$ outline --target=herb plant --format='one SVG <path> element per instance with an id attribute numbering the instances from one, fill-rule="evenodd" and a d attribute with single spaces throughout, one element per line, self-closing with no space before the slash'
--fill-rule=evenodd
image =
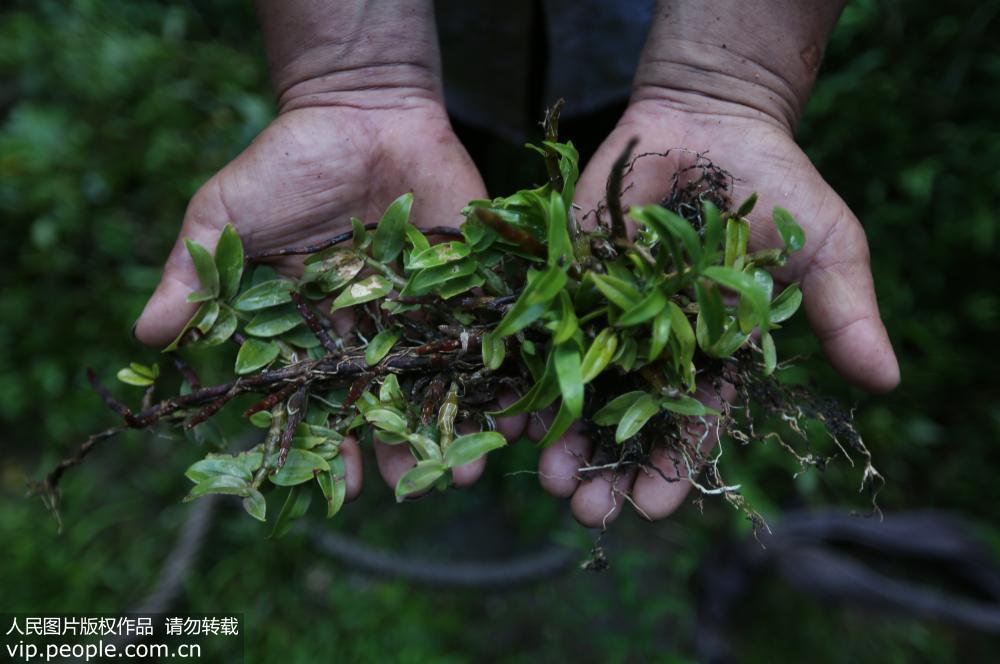
<path id="1" fill-rule="evenodd" d="M 198 430 L 234 398 L 249 393 L 259 398 L 243 415 L 264 433 L 262 442 L 237 453 L 211 452 L 188 468 L 189 500 L 208 494 L 237 494 L 249 515 L 264 522 L 269 512 L 265 494 L 271 487 L 291 487 L 274 526 L 279 534 L 307 510 L 313 494 L 321 495 L 331 518 L 343 507 L 346 485 L 340 444 L 346 435 L 409 447 L 418 462 L 394 487 L 397 499 L 450 483 L 450 470 L 506 445 L 493 418 L 558 408 L 539 446 L 549 446 L 578 421 L 616 460 L 613 467 L 644 466 L 653 447 L 666 445 L 685 472 L 678 475 L 704 492 L 720 494 L 758 520 L 697 439 L 685 434 L 694 420 L 707 432 L 715 420 L 738 442 L 775 437 L 804 465 L 825 465 L 826 458 L 799 453 L 775 433 L 756 434 L 752 411 L 778 415 L 805 438 L 804 420 L 820 420 L 841 450 L 853 449 L 865 458 L 865 479 L 879 477 L 845 410 L 773 378 L 778 361 L 773 332 L 796 312 L 803 296 L 795 283 L 776 293 L 768 268 L 782 265 L 806 240 L 789 212 L 775 207 L 772 219 L 784 246 L 748 253 L 749 221 L 754 195 L 730 211 L 721 170 L 701 162 L 702 176 L 682 186 L 676 177 L 672 194 L 664 203 L 623 208 L 619 196 L 630 163 L 631 145 L 609 174 L 606 200 L 593 230 L 584 230 L 571 203 L 580 168 L 573 144 L 558 142 L 550 116 L 546 142 L 532 147 L 546 162 L 548 182 L 506 197 L 469 202 L 462 227 L 418 228 L 408 223 L 413 195 L 401 194 L 374 224 L 352 218 L 351 229 L 319 245 L 246 255 L 234 227 L 226 225 L 213 254 L 194 242 L 186 242 L 202 286 L 187 298 L 201 307 L 165 352 L 183 376 L 180 394 L 156 401 L 159 367 L 132 363 L 117 374 L 120 381 L 146 390 L 139 410 L 121 403 L 89 372 L 93 387 L 124 422 L 91 437 L 34 488 L 55 512 L 60 477 L 101 442 L 124 430 L 156 426 Z M 205 387 L 182 357 L 185 348 L 214 348 L 227 343 L 239 344 L 231 381 Z M 297 281 L 278 277 L 266 261 L 291 254 L 305 256 L 303 274 Z M 323 314 L 353 307 L 358 325 L 350 336 L 338 337 Z M 725 384 L 736 394 L 713 409 L 694 397 L 698 385 L 720 394 Z M 488 410 L 502 386 L 523 395 L 501 411 Z M 480 432 L 458 436 L 455 422 L 478 421 Z"/>

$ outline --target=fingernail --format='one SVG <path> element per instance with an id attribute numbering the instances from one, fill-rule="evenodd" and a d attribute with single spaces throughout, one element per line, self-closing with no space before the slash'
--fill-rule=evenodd
<path id="1" fill-rule="evenodd" d="M 134 340 L 138 341 L 137 333 L 136 332 L 138 323 L 137 319 L 133 324 L 131 328 L 131 335 Z"/>

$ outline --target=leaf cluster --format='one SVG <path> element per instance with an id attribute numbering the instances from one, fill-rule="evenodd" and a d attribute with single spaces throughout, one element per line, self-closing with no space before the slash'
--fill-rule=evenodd
<path id="1" fill-rule="evenodd" d="M 612 430 L 615 444 L 634 443 L 648 451 L 668 425 L 677 429 L 688 419 L 721 415 L 696 397 L 697 379 L 705 363 L 731 360 L 739 353 L 756 352 L 760 373 L 770 375 L 778 364 L 772 333 L 802 302 L 797 284 L 776 293 L 769 270 L 804 245 L 804 233 L 787 212 L 776 207 L 773 217 L 782 247 L 749 253 L 749 215 L 755 204 L 753 196 L 733 212 L 720 210 L 709 200 L 699 201 L 702 222 L 696 225 L 662 205 L 636 206 L 626 211 L 637 232 L 630 238 L 619 227 L 582 230 L 571 202 L 580 166 L 574 145 L 548 140 L 533 148 L 545 158 L 551 175 L 546 184 L 505 197 L 469 202 L 461 229 L 420 229 L 410 223 L 413 194 L 402 194 L 373 225 L 352 218 L 350 231 L 319 245 L 277 252 L 306 256 L 300 279 L 281 278 L 264 262 L 275 254 L 246 255 L 236 229 L 227 224 L 213 253 L 189 239 L 186 243 L 202 287 L 187 298 L 200 307 L 165 353 L 239 343 L 231 384 L 196 390 L 188 374 L 180 396 L 134 414 L 123 406 L 129 427 L 171 421 L 189 429 L 206 422 L 238 393 L 255 392 L 264 397 L 245 413 L 252 424 L 265 430 L 264 441 L 238 454 L 210 453 L 186 473 L 194 484 L 188 499 L 211 493 L 240 495 L 249 515 L 265 520 L 267 485 L 291 488 L 274 525 L 277 535 L 306 510 L 312 494 L 305 485 L 315 481 L 332 517 L 343 506 L 346 483 L 340 448 L 346 436 L 408 446 L 418 463 L 396 485 L 397 500 L 450 482 L 450 471 L 505 445 L 494 418 L 555 408 L 556 414 L 539 445 L 550 445 L 577 422 Z M 134 363 L 118 374 L 123 382 L 145 387 L 150 404 L 159 370 Z M 325 315 L 352 307 L 357 324 L 352 335 L 338 338 Z M 502 410 L 488 410 L 500 387 L 513 387 L 523 396 Z M 456 435 L 457 423 L 478 424 L 479 433 Z"/>

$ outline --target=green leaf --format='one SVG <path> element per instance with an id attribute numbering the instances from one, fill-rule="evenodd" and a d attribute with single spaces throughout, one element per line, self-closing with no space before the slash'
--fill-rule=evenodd
<path id="1" fill-rule="evenodd" d="M 243 506 L 247 513 L 254 518 L 262 522 L 266 522 L 266 501 L 262 493 L 258 489 L 250 488 L 243 500 Z"/>
<path id="2" fill-rule="evenodd" d="M 741 203 L 736 213 L 735 217 L 745 217 L 751 213 L 755 206 L 757 201 L 757 193 L 753 192 L 748 198 Z"/>
<path id="3" fill-rule="evenodd" d="M 400 434 L 405 434 L 407 431 L 407 423 L 405 418 L 395 411 L 387 408 L 376 408 L 368 411 L 364 414 L 365 420 L 374 426 L 382 430 Z"/>
<path id="4" fill-rule="evenodd" d="M 559 169 L 563 182 L 562 197 L 568 210 L 572 204 L 576 183 L 579 177 L 579 155 L 578 151 L 571 142 L 561 143 L 550 141 L 542 141 L 545 147 L 553 150 L 559 154 Z"/>
<path id="5" fill-rule="evenodd" d="M 259 265 L 255 267 L 251 276 L 250 287 L 255 286 L 265 282 L 274 280 L 278 278 L 277 273 L 274 268 L 269 265 Z"/>
<path id="6" fill-rule="evenodd" d="M 384 263 L 390 262 L 396 258 L 403 249 L 406 237 L 405 228 L 409 218 L 413 199 L 413 193 L 406 193 L 396 199 L 387 209 L 379 221 L 374 234 L 372 245 L 372 254 L 375 259 Z"/>
<path id="7" fill-rule="evenodd" d="M 408 433 L 403 436 L 417 454 L 419 460 L 426 460 L 428 459 L 441 460 L 442 456 L 441 448 L 436 441 L 425 435 L 416 433 Z"/>
<path id="8" fill-rule="evenodd" d="M 444 455 L 444 465 L 450 469 L 473 462 L 491 451 L 506 445 L 506 440 L 501 434 L 493 431 L 484 431 L 458 437 L 449 445 Z"/>
<path id="9" fill-rule="evenodd" d="M 287 303 L 291 301 L 290 293 L 295 286 L 291 281 L 280 279 L 273 279 L 253 286 L 238 296 L 233 302 L 232 307 L 238 311 L 255 311 Z"/>
<path id="10" fill-rule="evenodd" d="M 776 349 L 772 335 L 767 332 L 763 332 L 761 339 L 761 343 L 764 360 L 764 375 L 771 375 L 776 368 L 777 363 L 776 356 Z"/>
<path id="11" fill-rule="evenodd" d="M 421 269 L 411 275 L 406 285 L 400 293 L 401 296 L 416 296 L 428 294 L 436 286 L 463 277 L 471 276 L 476 272 L 477 264 L 472 258 L 433 267 Z"/>
<path id="12" fill-rule="evenodd" d="M 764 293 L 765 299 L 770 303 L 772 298 L 774 282 L 770 272 L 759 267 L 755 267 L 745 272 L 752 276 L 755 281 L 759 284 Z"/>
<path id="13" fill-rule="evenodd" d="M 649 361 L 653 361 L 659 357 L 669 340 L 669 336 L 671 328 L 671 312 L 666 308 L 655 317 L 653 322 L 649 355 Z"/>
<path id="14" fill-rule="evenodd" d="M 484 278 L 487 292 L 493 295 L 509 295 L 512 291 L 503 278 L 500 277 L 495 270 L 496 265 L 488 266 L 486 263 L 495 255 L 503 256 L 498 252 L 494 253 L 492 252 L 488 255 L 481 254 L 477 257 L 481 263 L 477 267 L 476 273 Z"/>
<path id="15" fill-rule="evenodd" d="M 537 275 L 524 289 L 518 299 L 497 326 L 493 333 L 498 337 L 504 337 L 516 333 L 539 318 L 546 309 L 551 300 L 555 298 L 565 285 L 567 278 L 565 272 L 559 266 L 551 266 Z"/>
<path id="16" fill-rule="evenodd" d="M 397 378 L 395 374 L 389 373 L 382 381 L 380 385 L 378 398 L 381 403 L 400 408 L 405 407 L 405 399 Z"/>
<path id="17" fill-rule="evenodd" d="M 236 330 L 238 323 L 237 317 L 230 307 L 226 305 L 220 305 L 218 314 L 210 330 L 203 336 L 191 342 L 188 346 L 192 348 L 203 348 L 217 346 L 229 339 Z"/>
<path id="18" fill-rule="evenodd" d="M 142 376 L 152 379 L 158 378 L 160 374 L 159 365 L 154 363 L 152 366 L 148 366 L 135 362 L 130 362 L 129 367 L 131 369 L 136 373 Z"/>
<path id="19" fill-rule="evenodd" d="M 625 337 L 616 357 L 611 361 L 620 367 L 626 373 L 632 371 L 638 356 L 638 345 L 635 339 L 630 337 Z"/>
<path id="20" fill-rule="evenodd" d="M 303 319 L 297 310 L 293 307 L 274 307 L 259 312 L 245 327 L 245 332 L 251 335 L 259 337 L 274 337 L 289 331 L 302 323 Z"/>
<path id="21" fill-rule="evenodd" d="M 659 411 L 659 405 L 657 399 L 653 395 L 642 393 L 623 414 L 616 429 L 615 438 L 616 442 L 621 443 L 638 433 L 650 418 Z"/>
<path id="22" fill-rule="evenodd" d="M 437 267 L 467 257 L 471 251 L 470 246 L 463 242 L 452 241 L 433 245 L 426 249 L 411 255 L 406 269 L 413 270 Z"/>
<path id="23" fill-rule="evenodd" d="M 316 476 L 317 481 L 323 493 L 327 503 L 327 519 L 334 516 L 341 510 L 346 498 L 346 465 L 340 454 L 329 460 L 330 471 L 326 473 L 321 473 Z"/>
<path id="24" fill-rule="evenodd" d="M 252 425 L 258 428 L 266 429 L 270 427 L 272 419 L 272 415 L 269 411 L 263 410 L 264 411 L 259 411 L 251 415 L 249 419 Z"/>
<path id="25" fill-rule="evenodd" d="M 539 356 L 538 347 L 529 339 L 524 339 L 520 345 L 519 354 L 525 365 L 528 369 L 532 379 L 538 381 L 542 376 L 546 367 L 546 362 Z"/>
<path id="26" fill-rule="evenodd" d="M 304 488 L 292 487 L 289 492 L 277 518 L 269 538 L 274 539 L 280 538 L 288 532 L 294 523 L 306 513 L 311 502 L 312 492 Z"/>
<path id="27" fill-rule="evenodd" d="M 397 327 L 393 327 L 384 329 L 373 337 L 366 348 L 364 357 L 365 361 L 368 366 L 373 366 L 377 364 L 391 351 L 393 347 L 402 335 L 402 330 Z"/>
<path id="28" fill-rule="evenodd" d="M 725 310 L 721 295 L 717 287 L 708 281 L 701 279 L 695 282 L 695 291 L 699 306 L 698 329 L 703 325 L 705 333 L 705 338 L 699 338 L 699 344 L 703 349 L 707 349 L 721 337 L 725 320 Z"/>
<path id="29" fill-rule="evenodd" d="M 698 417 L 703 416 L 718 416 L 720 413 L 716 410 L 706 406 L 693 397 L 685 395 L 681 395 L 660 402 L 660 407 L 664 409 L 681 415 Z"/>
<path id="30" fill-rule="evenodd" d="M 677 304 L 671 301 L 667 309 L 670 313 L 670 323 L 672 338 L 676 340 L 677 348 L 675 355 L 675 366 L 686 379 L 689 388 L 693 388 L 691 369 L 696 343 L 695 334 L 686 315 Z"/>
<path id="31" fill-rule="evenodd" d="M 607 300 L 624 311 L 632 309 L 643 297 L 633 285 L 622 279 L 609 275 L 603 275 L 592 272 L 588 273 L 597 288 Z"/>
<path id="32" fill-rule="evenodd" d="M 192 302 L 210 300 L 218 297 L 220 288 L 219 281 L 219 275 L 213 258 L 205 247 L 185 237 L 185 244 L 194 264 L 201 286 L 200 290 L 188 295 L 187 301 Z"/>
<path id="33" fill-rule="evenodd" d="M 328 462 L 320 455 L 310 451 L 293 447 L 289 451 L 285 464 L 281 469 L 269 477 L 271 483 L 277 486 L 294 486 L 312 480 L 318 473 L 331 470 Z M 276 461 L 277 454 L 273 457 Z"/>
<path id="34" fill-rule="evenodd" d="M 725 230 L 719 211 L 711 201 L 705 200 L 703 204 L 704 234 L 704 248 L 707 252 L 707 256 L 713 256 L 722 243 Z"/>
<path id="35" fill-rule="evenodd" d="M 646 206 L 632 206 L 629 211 L 629 216 L 652 229 L 665 244 L 673 239 L 679 240 L 684 245 L 692 263 L 698 264 L 701 260 L 702 244 L 697 232 L 687 220 L 659 205 L 650 205 Z"/>
<path id="36" fill-rule="evenodd" d="M 355 217 L 351 217 L 352 235 L 352 246 L 354 250 L 359 251 L 366 249 L 371 242 L 371 234 L 366 230 L 363 222 Z"/>
<path id="37" fill-rule="evenodd" d="M 250 488 L 248 482 L 238 477 L 230 475 L 217 475 L 205 479 L 194 486 L 183 500 L 184 502 L 188 502 L 204 495 L 209 494 L 238 495 L 246 495 Z"/>
<path id="38" fill-rule="evenodd" d="M 331 308 L 331 312 L 347 307 L 371 301 L 387 295 L 392 289 L 392 283 L 383 276 L 375 274 L 358 281 L 345 288 L 335 299 Z"/>
<path id="39" fill-rule="evenodd" d="M 606 404 L 593 415 L 593 422 L 600 426 L 609 426 L 618 424 L 621 420 L 624 414 L 643 396 L 648 396 L 646 392 L 640 391 L 633 391 L 621 395 L 610 401 Z"/>
<path id="40" fill-rule="evenodd" d="M 767 248 L 748 254 L 746 264 L 761 267 L 780 267 L 785 265 L 787 261 L 786 251 L 782 248 Z"/>
<path id="41" fill-rule="evenodd" d="M 474 274 L 454 279 L 448 281 L 435 287 L 435 291 L 442 299 L 447 300 L 457 295 L 466 293 L 474 288 L 481 286 L 485 283 L 485 279 L 479 274 Z M 457 318 L 459 313 L 455 313 Z"/>
<path id="42" fill-rule="evenodd" d="M 617 325 L 621 327 L 633 326 L 644 322 L 657 315 L 667 306 L 667 298 L 659 287 L 652 286 L 650 292 L 639 301 L 634 303 L 632 307 L 626 310 L 616 322 Z"/>
<path id="43" fill-rule="evenodd" d="M 548 257 L 548 265 L 566 267 L 574 261 L 573 249 L 568 230 L 567 209 L 563 199 L 559 192 L 554 191 L 550 193 L 548 209 L 548 227 L 547 231 Z"/>
<path id="44" fill-rule="evenodd" d="M 406 236 L 413 248 L 413 252 L 416 253 L 428 249 L 430 246 L 429 242 L 423 233 L 411 224 L 407 223 L 404 227 Z"/>
<path id="45" fill-rule="evenodd" d="M 263 464 L 263 454 L 258 451 L 247 451 L 237 455 L 221 454 L 209 454 L 204 458 L 191 465 L 185 472 L 185 476 L 195 483 L 201 483 L 215 476 L 228 475 L 236 477 L 248 482 L 251 478 L 253 473 Z"/>
<path id="46" fill-rule="evenodd" d="M 727 221 L 726 228 L 725 255 L 724 262 L 726 267 L 732 267 L 736 266 L 738 260 L 745 257 L 749 238 L 749 224 L 745 219 L 739 218 L 731 218 Z"/>
<path id="47" fill-rule="evenodd" d="M 148 376 L 141 374 L 129 367 L 121 369 L 117 373 L 117 379 L 122 382 L 130 385 L 142 387 L 148 386 L 154 384 L 154 379 Z"/>
<path id="48" fill-rule="evenodd" d="M 299 348 L 306 349 L 310 349 L 318 347 L 321 343 L 312 331 L 305 327 L 297 327 L 281 336 L 281 340 Z"/>
<path id="49" fill-rule="evenodd" d="M 770 315 L 772 323 L 780 323 L 790 318 L 797 310 L 801 304 L 802 300 L 802 294 L 798 284 L 793 284 L 788 287 L 776 298 L 771 302 L 771 311 Z"/>
<path id="50" fill-rule="evenodd" d="M 461 295 L 468 292 L 474 288 L 478 288 L 487 282 L 479 273 L 451 280 L 439 285 L 435 289 L 437 296 L 444 300 L 449 300 L 457 295 Z M 461 318 L 466 313 L 453 311 L 456 318 Z"/>
<path id="51" fill-rule="evenodd" d="M 563 289 L 559 294 L 559 307 L 558 322 L 555 330 L 553 334 L 553 342 L 556 344 L 562 344 L 571 339 L 579 328 L 578 320 L 574 310 L 572 301 L 568 293 Z"/>
<path id="52" fill-rule="evenodd" d="M 497 370 L 503 364 L 506 353 L 506 345 L 503 338 L 499 337 L 492 333 L 486 333 L 481 339 L 481 346 L 483 362 L 484 366 L 493 371 Z"/>
<path id="53" fill-rule="evenodd" d="M 395 490 L 396 502 L 401 502 L 409 495 L 420 492 L 432 486 L 446 471 L 444 464 L 438 460 L 426 460 L 420 462 L 408 471 L 398 480 Z"/>
<path id="54" fill-rule="evenodd" d="M 750 334 L 742 332 L 741 328 L 738 322 L 732 322 L 717 341 L 709 348 L 706 351 L 710 356 L 718 358 L 728 358 L 740 348 L 749 338 Z"/>
<path id="55" fill-rule="evenodd" d="M 769 327 L 769 315 L 770 309 L 769 296 L 763 285 L 752 276 L 734 269 L 720 266 L 713 266 L 704 269 L 703 275 L 708 278 L 731 290 L 738 292 L 742 297 L 747 299 L 758 318 L 759 324 L 762 331 L 766 331 Z"/>
<path id="56" fill-rule="evenodd" d="M 618 347 L 618 337 L 612 328 L 606 327 L 597 335 L 585 354 L 581 364 L 581 381 L 585 384 L 590 382 L 600 374 L 610 363 Z"/>
<path id="57" fill-rule="evenodd" d="M 574 418 L 579 418 L 583 411 L 584 394 L 580 353 L 575 344 L 568 343 L 555 346 L 553 350 L 553 362 L 563 402 Z"/>
<path id="58" fill-rule="evenodd" d="M 214 301 L 209 301 L 203 303 L 192 317 L 186 324 L 180 333 L 162 352 L 169 352 L 175 350 L 181 345 L 185 345 L 193 341 L 198 337 L 193 334 L 188 334 L 192 330 L 196 330 L 203 334 L 208 332 L 215 323 L 220 311 L 220 306 L 218 302 Z"/>
<path id="59" fill-rule="evenodd" d="M 788 211 L 780 207 L 775 207 L 773 211 L 773 221 L 787 251 L 792 252 L 800 250 L 804 246 L 805 240 L 805 235 L 803 230 L 797 223 Z"/>
<path id="60" fill-rule="evenodd" d="M 239 375 L 247 374 L 257 370 L 269 364 L 276 359 L 280 351 L 278 344 L 272 341 L 266 341 L 255 338 L 247 338 L 240 348 L 235 363 L 235 372 Z"/>
<path id="61" fill-rule="evenodd" d="M 244 251 L 241 239 L 239 235 L 231 224 L 226 224 L 223 230 L 215 250 L 214 262 L 217 271 L 220 288 L 220 295 L 223 299 L 227 300 L 235 296 L 239 289 L 244 267 Z"/>
<path id="62" fill-rule="evenodd" d="M 306 260 L 306 268 L 302 279 L 303 283 L 316 283 L 322 292 L 331 293 L 343 287 L 357 276 L 364 267 L 364 259 L 353 251 L 339 247 L 335 247 L 322 252 L 315 254 Z"/>

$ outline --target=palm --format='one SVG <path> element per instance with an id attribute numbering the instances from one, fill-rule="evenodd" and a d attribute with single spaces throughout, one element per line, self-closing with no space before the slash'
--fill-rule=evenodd
<path id="1" fill-rule="evenodd" d="M 577 197 L 584 210 L 594 206 L 604 195 L 604 185 L 610 164 L 633 135 L 641 138 L 636 153 L 673 149 L 667 158 L 645 158 L 636 163 L 632 187 L 624 196 L 627 202 L 646 203 L 662 199 L 668 192 L 673 174 L 682 166 L 692 163 L 697 152 L 735 176 L 732 198 L 736 204 L 755 191 L 760 199 L 751 218 L 751 247 L 757 249 L 781 244 L 769 217 L 774 206 L 787 208 L 805 229 L 807 239 L 805 249 L 793 255 L 787 266 L 775 274 L 779 281 L 801 281 L 807 314 L 816 334 L 834 365 L 847 379 L 869 389 L 888 389 L 898 380 L 898 372 L 877 313 L 869 265 L 869 252 L 862 227 L 848 207 L 823 179 L 791 137 L 776 126 L 765 121 L 731 117 L 695 115 L 664 108 L 652 102 L 640 102 L 632 106 L 582 175 Z"/>
<path id="2" fill-rule="evenodd" d="M 898 368 L 878 313 L 870 270 L 868 249 L 862 226 L 785 131 L 763 119 L 688 113 L 649 100 L 633 104 L 586 168 L 577 187 L 577 202 L 584 211 L 595 209 L 604 197 L 608 171 L 632 137 L 641 139 L 634 153 L 669 151 L 668 156 L 639 158 L 628 180 L 625 202 L 634 204 L 661 201 L 669 192 L 674 174 L 701 154 L 736 177 L 731 195 L 736 204 L 755 191 L 760 199 L 750 219 L 752 249 L 781 245 L 769 217 L 774 205 L 789 209 L 806 231 L 806 247 L 775 275 L 779 281 L 801 281 L 807 316 L 829 359 L 847 379 L 871 390 L 889 389 L 898 382 Z M 624 474 L 578 483 L 576 469 L 590 456 L 591 444 L 582 436 L 573 432 L 544 452 L 539 466 L 543 485 L 557 495 L 572 496 L 574 515 L 587 525 L 600 525 L 619 512 L 626 492 L 642 512 L 653 519 L 665 516 L 678 507 L 689 487 L 688 482 L 665 482 L 655 473 Z M 665 450 L 654 450 L 649 461 L 669 476 L 676 472 Z"/>
<path id="3" fill-rule="evenodd" d="M 415 193 L 414 221 L 419 225 L 447 224 L 458 220 L 461 208 L 471 198 L 483 194 L 479 177 L 443 116 L 422 112 L 379 117 L 377 113 L 335 109 L 303 109 L 292 112 L 273 123 L 248 150 L 217 176 L 218 198 L 252 250 L 274 249 L 318 240 L 346 227 L 351 216 L 376 221 L 389 202 L 407 190 Z"/>
<path id="4" fill-rule="evenodd" d="M 407 191 L 415 192 L 414 221 L 419 225 L 458 224 L 461 206 L 484 193 L 482 182 L 470 159 L 453 134 L 444 114 L 436 108 L 399 111 L 363 111 L 335 108 L 304 108 L 280 116 L 241 154 L 206 183 L 191 200 L 178 241 L 166 265 L 164 279 L 136 327 L 139 338 L 153 346 L 167 343 L 194 311 L 183 303 L 185 295 L 198 287 L 197 278 L 179 239 L 189 237 L 211 248 L 225 224 L 232 223 L 239 232 L 248 251 L 261 251 L 313 243 L 346 229 L 352 216 L 374 221 L 394 198 Z M 289 260 L 277 266 L 284 272 L 293 273 L 298 267 L 297 261 Z"/>

